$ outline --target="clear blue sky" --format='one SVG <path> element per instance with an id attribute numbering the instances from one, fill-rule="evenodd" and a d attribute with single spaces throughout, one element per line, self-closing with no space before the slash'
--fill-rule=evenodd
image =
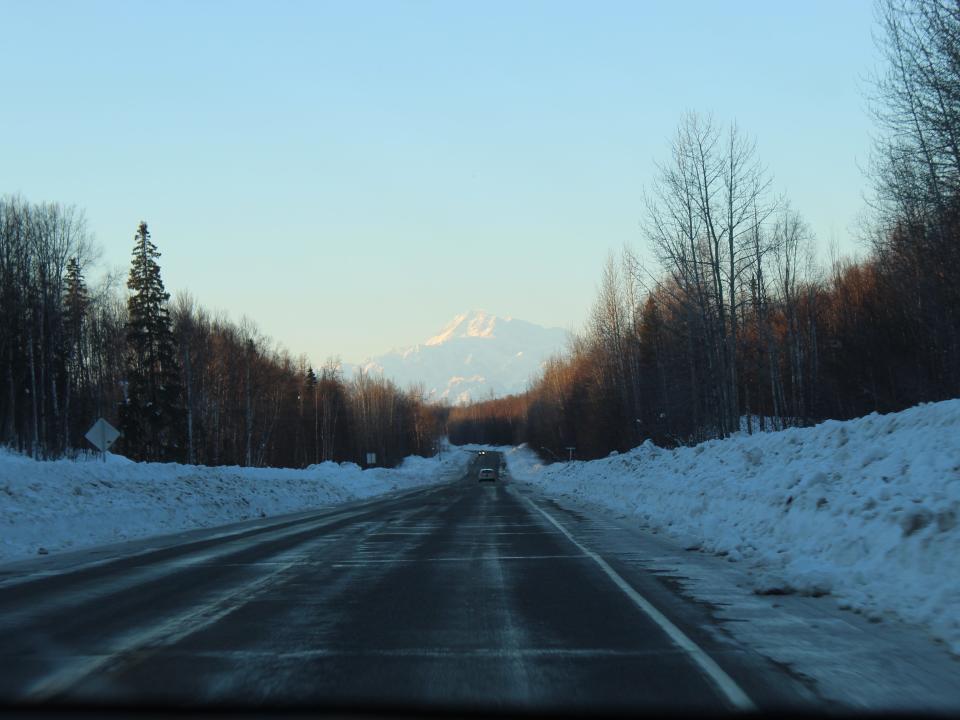
<path id="1" fill-rule="evenodd" d="M 734 120 L 754 137 L 777 185 L 812 224 L 824 248 L 832 235 L 846 252 L 856 250 L 856 222 L 866 185 L 860 169 L 868 156 L 871 127 L 865 108 L 863 78 L 874 65 L 872 3 L 858 0 L 823 2 L 313 2 L 0 2 L 2 89 L 0 121 L 0 192 L 80 205 L 104 250 L 104 265 L 126 267 L 137 222 L 146 219 L 159 246 L 168 290 L 189 289 L 209 308 L 249 315 L 269 335 L 318 362 L 333 353 L 350 360 L 426 339 L 457 313 L 474 307 L 560 327 L 578 328 L 588 312 L 606 253 L 628 243 L 642 250 L 642 192 L 685 110 L 712 112 L 718 121 Z"/>

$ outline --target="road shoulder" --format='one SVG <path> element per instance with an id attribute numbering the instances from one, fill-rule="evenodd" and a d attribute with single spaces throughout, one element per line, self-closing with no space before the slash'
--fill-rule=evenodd
<path id="1" fill-rule="evenodd" d="M 793 595 L 755 595 L 748 567 L 666 537 L 588 501 L 548 495 L 537 487 L 513 480 L 513 490 L 556 512 L 577 540 L 598 553 L 656 603 L 657 595 L 679 594 L 689 600 L 676 622 L 686 628 L 695 627 L 711 636 L 706 643 L 715 655 L 739 650 L 754 653 L 787 672 L 822 703 L 844 709 L 895 711 L 911 710 L 954 711 L 960 706 L 960 660 L 920 627 L 908 625 L 890 617 L 878 622 L 840 608 L 834 598 Z M 660 609 L 674 605 L 662 601 Z"/>
<path id="2" fill-rule="evenodd" d="M 200 527 L 54 553 L 49 555 L 9 561 L 0 564 L 0 587 L 30 579 L 68 573 L 135 558 L 153 553 L 220 539 L 227 540 L 253 531 L 264 530 L 304 522 L 347 517 L 378 505 L 418 494 L 428 495 L 439 490 L 448 482 L 454 481 L 456 477 L 452 475 L 439 483 L 395 490 L 373 496 L 295 512 L 242 520 L 214 526 Z"/>

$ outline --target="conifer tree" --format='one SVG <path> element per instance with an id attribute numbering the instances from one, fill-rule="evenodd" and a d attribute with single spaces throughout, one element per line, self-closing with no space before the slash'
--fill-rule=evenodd
<path id="1" fill-rule="evenodd" d="M 88 292 L 79 262 L 75 256 L 68 261 L 65 279 L 64 314 L 64 322 L 67 338 L 67 343 L 74 346 L 79 343 L 84 319 L 90 302 Z"/>
<path id="2" fill-rule="evenodd" d="M 65 447 L 70 447 L 72 443 L 71 432 L 71 408 L 72 398 L 85 383 L 84 371 L 86 366 L 83 351 L 83 337 L 85 321 L 89 306 L 90 300 L 78 258 L 73 256 L 68 262 L 65 279 L 64 308 L 64 341 L 65 365 L 67 374 L 64 385 L 63 420 L 63 441 Z M 81 407 L 79 411 L 83 412 L 87 408 Z"/>
<path id="3" fill-rule="evenodd" d="M 312 367 L 309 367 L 305 379 L 305 384 L 304 393 L 308 398 L 312 398 L 313 410 L 313 445 L 312 462 L 315 464 L 319 463 L 320 452 L 319 429 L 318 381 L 318 379 Z M 309 458 L 307 462 L 311 461 Z"/>
<path id="4" fill-rule="evenodd" d="M 175 345 L 167 303 L 170 295 L 165 291 L 157 259 L 161 256 L 150 237 L 146 222 L 141 222 L 135 237 L 132 264 L 127 286 L 131 292 L 128 299 L 126 375 L 126 397 L 120 413 L 124 447 L 129 456 L 138 460 L 175 460 L 181 455 L 183 427 L 182 389 Z"/>

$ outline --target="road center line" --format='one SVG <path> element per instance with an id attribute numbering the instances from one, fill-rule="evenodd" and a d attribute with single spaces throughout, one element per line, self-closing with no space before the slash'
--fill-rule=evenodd
<path id="1" fill-rule="evenodd" d="M 548 512 L 540 507 L 528 497 L 522 498 L 538 511 L 572 543 L 595 562 L 624 594 L 645 614 L 662 629 L 677 646 L 686 652 L 695 663 L 720 692 L 736 709 L 744 711 L 755 711 L 756 707 L 754 703 L 729 675 L 699 646 L 637 591 L 599 555 L 578 542 L 568 530 Z"/>

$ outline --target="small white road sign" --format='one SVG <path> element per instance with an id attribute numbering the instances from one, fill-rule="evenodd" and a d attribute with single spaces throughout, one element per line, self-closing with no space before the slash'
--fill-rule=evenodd
<path id="1" fill-rule="evenodd" d="M 120 435 L 119 431 L 101 417 L 94 424 L 86 434 L 85 437 L 89 442 L 102 452 L 105 453 Z"/>
<path id="2" fill-rule="evenodd" d="M 376 465 L 376 453 L 366 453 L 366 465 Z"/>

